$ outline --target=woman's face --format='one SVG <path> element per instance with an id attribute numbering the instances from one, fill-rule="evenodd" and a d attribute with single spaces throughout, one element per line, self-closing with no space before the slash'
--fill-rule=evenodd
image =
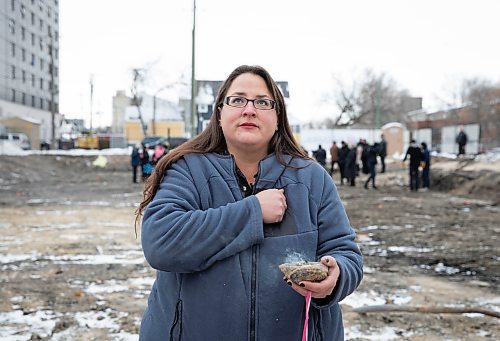
<path id="1" fill-rule="evenodd" d="M 242 108 L 234 107 L 227 105 L 225 101 L 220 113 L 220 124 L 224 134 L 228 150 L 232 154 L 244 152 L 260 153 L 263 156 L 267 155 L 268 146 L 271 139 L 277 128 L 277 117 L 276 108 L 268 110 L 258 109 L 254 107 L 253 102 L 248 101 L 246 105 Z M 227 92 L 226 96 L 238 96 L 253 100 L 254 99 L 269 99 L 274 100 L 263 79 L 259 76 L 249 73 L 245 73 L 235 78 Z"/>

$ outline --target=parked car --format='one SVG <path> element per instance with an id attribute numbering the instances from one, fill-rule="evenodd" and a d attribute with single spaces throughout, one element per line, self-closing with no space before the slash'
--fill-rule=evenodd
<path id="1" fill-rule="evenodd" d="M 5 141 L 10 141 L 17 145 L 24 150 L 28 150 L 31 149 L 31 143 L 29 139 L 26 134 L 22 133 L 5 133 L 0 135 L 0 140 Z"/>
<path id="2" fill-rule="evenodd" d="M 143 139 L 141 143 L 149 149 L 154 149 L 156 145 L 162 144 L 168 146 L 169 150 L 177 147 L 188 140 L 187 138 L 179 137 L 172 137 L 168 138 L 161 136 L 148 136 Z"/>
<path id="3" fill-rule="evenodd" d="M 150 149 L 154 149 L 156 145 L 162 144 L 166 144 L 167 142 L 165 137 L 159 136 L 147 136 L 149 137 L 145 137 L 142 141 L 142 143 L 146 148 Z"/>

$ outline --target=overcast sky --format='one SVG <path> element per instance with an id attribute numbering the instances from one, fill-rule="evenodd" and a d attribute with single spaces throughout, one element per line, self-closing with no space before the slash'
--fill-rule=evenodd
<path id="1" fill-rule="evenodd" d="M 301 1 L 279 0 L 197 0 L 196 23 L 196 79 L 222 80 L 237 66 L 243 64 L 257 64 L 266 68 L 276 80 L 289 82 L 291 113 L 302 121 L 317 120 L 336 113 L 336 107 L 326 105 L 321 99 L 335 87 L 334 78 L 349 82 L 367 69 L 385 73 L 413 95 L 423 97 L 424 108 L 434 109 L 438 97 L 448 96 L 463 78 L 480 77 L 496 82 L 500 81 L 500 46 L 498 42 L 500 30 L 500 0 L 319 0 Z M 60 2 L 60 111 L 68 117 L 90 119 L 90 76 L 94 81 L 94 125 L 110 125 L 113 94 L 119 89 L 129 90 L 132 78 L 131 69 L 149 67 L 147 89 L 152 93 L 164 86 L 190 77 L 193 0 L 70 0 Z M 178 92 L 165 91 L 160 94 L 173 100 Z"/>

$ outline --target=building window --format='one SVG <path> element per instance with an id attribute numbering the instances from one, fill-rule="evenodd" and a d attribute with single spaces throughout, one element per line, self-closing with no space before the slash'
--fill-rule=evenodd
<path id="1" fill-rule="evenodd" d="M 47 25 L 48 36 L 51 37 L 52 37 L 52 29 L 50 25 Z"/>
<path id="2" fill-rule="evenodd" d="M 22 79 L 23 83 L 26 83 L 26 71 L 24 70 L 22 70 Z"/>
<path id="3" fill-rule="evenodd" d="M 25 28 L 22 26 L 21 29 L 21 36 L 23 41 L 25 40 L 26 36 Z"/>
<path id="4" fill-rule="evenodd" d="M 44 66 L 44 61 L 41 57 L 40 60 L 40 70 L 42 70 L 43 72 Z"/>
<path id="5" fill-rule="evenodd" d="M 59 31 L 55 30 L 55 41 L 58 42 L 58 32 Z"/>
<path id="6" fill-rule="evenodd" d="M 51 7 L 47 6 L 47 14 L 50 19 L 51 17 Z"/>
<path id="7" fill-rule="evenodd" d="M 44 107 L 43 103 L 44 105 L 43 101 L 44 103 L 43 98 L 40 98 L 40 102 L 39 100 L 40 104 L 39 102 L 40 106 L 40 109 L 43 109 Z"/>
<path id="8" fill-rule="evenodd" d="M 36 41 L 35 36 L 35 35 L 32 31 L 31 36 L 31 42 L 32 46 L 35 46 L 35 39 Z"/>
<path id="9" fill-rule="evenodd" d="M 35 13 L 33 12 L 31 12 L 31 25 L 34 26 L 35 26 Z"/>
<path id="10" fill-rule="evenodd" d="M 11 91 L 11 101 L 14 102 L 16 101 L 16 92 L 13 88 Z"/>
<path id="11" fill-rule="evenodd" d="M 35 82 L 36 84 L 36 79 L 34 74 L 32 74 L 31 77 L 31 83 L 32 87 L 35 87 L 36 86 Z"/>
<path id="12" fill-rule="evenodd" d="M 44 30 L 43 29 L 44 24 L 42 19 L 40 17 L 39 22 L 40 31 Z"/>
<path id="13" fill-rule="evenodd" d="M 40 36 L 39 41 L 40 51 L 43 51 L 44 47 L 44 44 L 42 36 L 41 38 Z"/>
<path id="14" fill-rule="evenodd" d="M 15 57 L 16 53 L 16 47 L 14 42 L 11 42 L 11 53 L 12 57 Z"/>
<path id="15" fill-rule="evenodd" d="M 40 78 L 40 89 L 43 90 L 43 87 L 44 83 L 43 85 L 44 81 L 43 83 L 43 78 Z"/>
<path id="16" fill-rule="evenodd" d="M 34 95 L 32 95 L 31 98 L 31 106 L 35 107 L 36 103 L 36 100 Z"/>
<path id="17" fill-rule="evenodd" d="M 25 16 L 25 10 L 26 12 L 25 7 L 22 3 L 20 7 L 21 16 L 24 20 Z"/>
<path id="18" fill-rule="evenodd" d="M 26 94 L 24 93 L 22 93 L 22 104 L 25 105 L 26 103 Z"/>
<path id="19" fill-rule="evenodd" d="M 35 64 L 35 54 L 32 53 L 31 58 L 31 65 L 34 66 Z"/>
<path id="20" fill-rule="evenodd" d="M 25 62 L 26 60 L 26 51 L 23 47 L 21 50 L 22 56 L 22 61 Z"/>
<path id="21" fill-rule="evenodd" d="M 11 34 L 15 34 L 15 21 L 13 19 L 9 19 L 9 27 Z"/>
<path id="22" fill-rule="evenodd" d="M 15 11 L 15 0 L 11 0 L 11 10 L 14 11 Z"/>
<path id="23" fill-rule="evenodd" d="M 16 69 L 14 65 L 11 65 L 11 77 L 13 80 L 16 79 Z"/>

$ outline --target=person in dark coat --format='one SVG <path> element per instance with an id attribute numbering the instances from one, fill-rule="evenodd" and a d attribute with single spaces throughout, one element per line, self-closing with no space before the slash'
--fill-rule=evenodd
<path id="1" fill-rule="evenodd" d="M 355 186 L 356 170 L 356 146 L 352 144 L 348 150 L 348 152 L 346 158 L 344 173 L 345 177 L 347 178 L 350 185 L 351 186 Z"/>
<path id="2" fill-rule="evenodd" d="M 430 162 L 431 160 L 430 153 L 425 142 L 421 142 L 422 158 L 423 156 L 422 163 L 422 188 L 426 190 L 428 190 L 430 185 L 430 179 L 429 175 L 430 171 Z"/>
<path id="3" fill-rule="evenodd" d="M 349 152 L 349 149 L 345 141 L 341 141 L 341 147 L 338 154 L 338 158 L 340 174 L 340 185 L 343 185 L 344 181 L 346 177 L 345 172 L 345 168 L 347 156 Z"/>
<path id="4" fill-rule="evenodd" d="M 378 154 L 380 158 L 381 164 L 381 172 L 379 173 L 385 173 L 386 167 L 385 163 L 385 159 L 387 155 L 387 142 L 385 139 L 384 134 L 381 134 L 381 140 L 378 146 Z"/>
<path id="5" fill-rule="evenodd" d="M 408 148 L 403 161 L 404 163 L 407 159 L 409 155 L 410 159 L 409 169 L 410 181 L 410 191 L 418 191 L 419 187 L 419 167 L 422 160 L 422 153 L 421 149 L 417 146 L 416 141 L 412 139 L 409 147 Z"/>
<path id="6" fill-rule="evenodd" d="M 318 163 L 324 167 L 326 166 L 326 150 L 321 147 L 323 146 L 319 145 L 317 151 L 316 149 L 313 153 L 314 158 L 318 161 Z"/>
<path id="7" fill-rule="evenodd" d="M 131 157 L 131 162 L 133 177 L 133 183 L 138 183 L 137 178 L 137 170 L 141 163 L 139 152 L 139 146 L 137 145 L 135 145 L 132 150 Z"/>
<path id="8" fill-rule="evenodd" d="M 458 154 L 457 156 L 461 155 L 465 155 L 465 147 L 467 143 L 468 138 L 466 132 L 465 134 L 464 129 L 465 128 L 461 127 L 460 131 L 456 138 L 456 142 L 458 145 L 459 151 L 458 149 Z"/>
<path id="9" fill-rule="evenodd" d="M 140 161 L 142 174 L 142 180 L 144 181 L 148 178 L 152 171 L 152 166 L 150 160 L 150 158 L 147 147 L 143 144 L 142 149 L 139 153 L 140 157 Z"/>
<path id="10" fill-rule="evenodd" d="M 377 155 L 377 151 L 379 147 L 379 143 L 375 143 L 373 146 L 367 145 L 367 154 L 366 161 L 369 173 L 370 174 L 364 184 L 364 188 L 368 190 L 368 185 L 371 180 L 372 183 L 372 188 L 377 190 L 377 186 L 375 184 L 376 171 Z"/>

